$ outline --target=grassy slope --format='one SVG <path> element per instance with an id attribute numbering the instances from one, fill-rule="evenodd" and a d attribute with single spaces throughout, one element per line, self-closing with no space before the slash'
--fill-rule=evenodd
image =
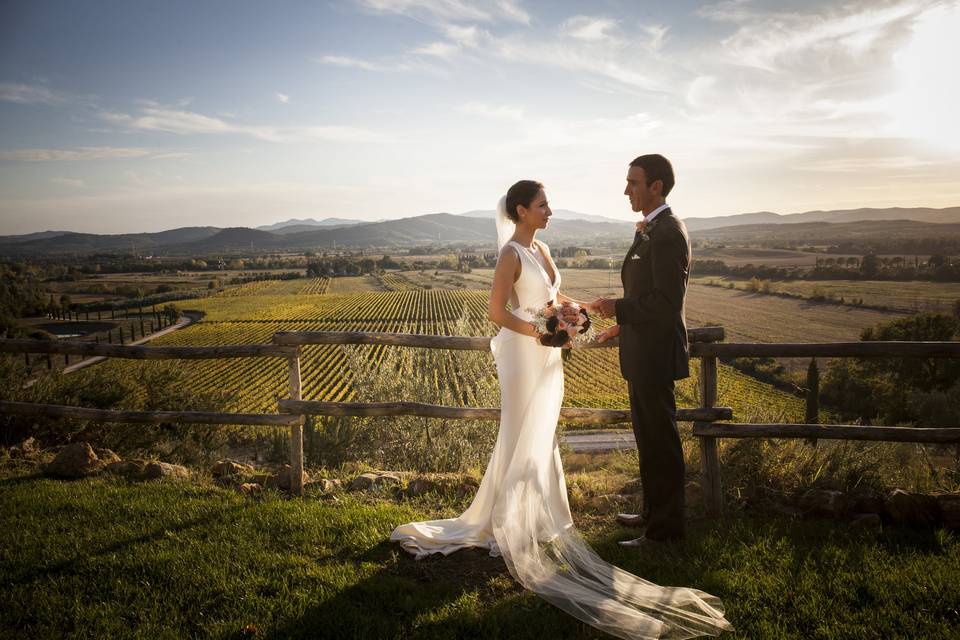
<path id="1" fill-rule="evenodd" d="M 342 494 L 339 503 L 316 499 L 288 500 L 272 494 L 255 501 L 216 487 L 165 483 L 133 485 L 109 478 L 62 483 L 8 470 L 0 481 L 0 597 L 4 603 L 0 636 L 26 638 L 393 638 L 605 638 L 517 586 L 498 560 L 472 550 L 416 562 L 386 541 L 391 529 L 404 521 L 456 514 L 465 504 L 426 499 L 405 503 Z M 829 522 L 794 522 L 741 515 L 718 521 L 694 521 L 689 541 L 653 555 L 622 549 L 615 543 L 634 534 L 611 523 L 611 518 L 576 513 L 578 524 L 603 558 L 658 583 L 696 586 L 722 597 L 739 638 L 954 638 L 960 636 L 960 542 L 945 532 L 853 531 Z"/>

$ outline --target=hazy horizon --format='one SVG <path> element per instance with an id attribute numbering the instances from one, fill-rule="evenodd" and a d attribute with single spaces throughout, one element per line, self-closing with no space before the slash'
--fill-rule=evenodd
<path id="1" fill-rule="evenodd" d="M 679 1 L 663 7 L 616 0 L 583 3 L 510 0 L 335 0 L 321 4 L 283 5 L 243 2 L 48 4 L 13 0 L 0 9 L 0 236 L 57 230 L 99 233 L 151 232 L 187 226 L 256 227 L 294 218 L 390 219 L 491 208 L 513 180 L 541 179 L 553 207 L 624 220 L 635 219 L 622 192 L 626 164 L 639 153 L 661 152 L 674 162 L 678 180 L 669 201 L 681 217 L 715 217 L 749 212 L 956 206 L 960 201 L 960 128 L 953 112 L 960 99 L 960 77 L 947 71 L 949 59 L 960 59 L 960 0 L 912 0 L 789 3 L 757 0 Z"/>

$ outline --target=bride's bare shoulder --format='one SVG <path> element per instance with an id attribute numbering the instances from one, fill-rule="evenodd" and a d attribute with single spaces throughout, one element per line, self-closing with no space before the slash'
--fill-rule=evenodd
<path id="1" fill-rule="evenodd" d="M 507 242 L 500 250 L 498 259 L 501 261 L 505 260 L 516 261 L 520 260 L 518 251 L 512 242 Z"/>

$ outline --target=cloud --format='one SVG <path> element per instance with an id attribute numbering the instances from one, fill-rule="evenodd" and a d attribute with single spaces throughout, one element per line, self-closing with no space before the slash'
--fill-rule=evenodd
<path id="1" fill-rule="evenodd" d="M 413 19 L 429 23 L 468 22 L 483 22 L 506 21 L 524 24 L 529 24 L 531 17 L 518 3 L 512 0 L 482 1 L 438 0 L 359 0 L 359 5 L 372 12 L 407 16 Z"/>
<path id="2" fill-rule="evenodd" d="M 413 50 L 415 54 L 434 56 L 438 58 L 449 58 L 459 53 L 460 47 L 452 43 L 439 41 L 424 45 Z"/>
<path id="3" fill-rule="evenodd" d="M 609 18 L 578 15 L 570 18 L 561 25 L 561 32 L 579 40 L 592 41 L 596 41 L 611 38 L 611 36 L 608 32 L 617 28 L 617 21 Z"/>
<path id="4" fill-rule="evenodd" d="M 156 155 L 159 150 L 148 148 L 114 147 L 80 147 L 71 149 L 21 149 L 0 151 L 0 160 L 20 162 L 36 162 L 69 161 L 105 159 L 123 159 L 136 158 Z"/>
<path id="5" fill-rule="evenodd" d="M 51 177 L 50 182 L 56 184 L 73 188 L 83 188 L 86 186 L 85 182 L 81 179 L 76 179 L 60 177 L 52 178 Z"/>
<path id="6" fill-rule="evenodd" d="M 284 104 L 288 104 L 290 101 L 290 96 L 283 93 L 278 92 L 274 95 L 278 101 Z"/>
<path id="7" fill-rule="evenodd" d="M 351 68 L 357 68 L 372 71 L 377 71 L 384 70 L 381 66 L 371 62 L 352 57 L 346 56 L 325 55 L 318 59 L 319 63 L 330 65 Z"/>
<path id="8" fill-rule="evenodd" d="M 841 8 L 811 13 L 754 10 L 744 3 L 724 3 L 701 10 L 701 15 L 713 20 L 732 23 L 737 26 L 736 32 L 724 40 L 722 48 L 728 63 L 775 72 L 789 70 L 795 73 L 804 70 L 821 74 L 826 68 L 835 69 L 857 63 L 859 59 L 893 39 L 908 35 L 911 20 L 924 11 L 930 4 L 921 0 L 906 0 L 882 6 L 868 4 L 863 6 L 845 5 Z"/>
<path id="9" fill-rule="evenodd" d="M 262 141 L 282 143 L 290 143 L 316 140 L 350 142 L 390 142 L 391 138 L 370 130 L 345 126 L 293 126 L 245 125 L 198 113 L 156 106 L 144 106 L 138 115 L 133 115 L 115 112 L 101 112 L 101 117 L 108 122 L 135 130 L 158 131 L 182 135 L 201 134 L 232 134 L 249 136 Z"/>
<path id="10" fill-rule="evenodd" d="M 482 103 L 473 102 L 464 104 L 457 108 L 460 113 L 489 118 L 519 120 L 523 118 L 524 112 L 523 108 L 503 105 L 497 107 Z"/>
<path id="11" fill-rule="evenodd" d="M 47 87 L 43 86 L 9 83 L 0 83 L 0 100 L 7 102 L 22 104 L 34 104 L 57 105 L 65 103 L 69 100 L 66 94 L 52 90 Z"/>

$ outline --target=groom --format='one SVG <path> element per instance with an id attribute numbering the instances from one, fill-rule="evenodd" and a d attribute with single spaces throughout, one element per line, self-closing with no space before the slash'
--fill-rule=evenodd
<path id="1" fill-rule="evenodd" d="M 621 524 L 637 527 L 646 525 L 645 537 L 620 543 L 627 546 L 641 546 L 649 541 L 662 542 L 682 539 L 685 534 L 684 509 L 684 457 L 677 427 L 673 381 L 689 377 L 687 333 L 685 322 L 685 297 L 691 258 L 691 251 L 685 226 L 664 201 L 674 185 L 674 174 L 670 162 L 660 154 L 641 155 L 630 163 L 624 195 L 628 195 L 633 211 L 644 214 L 621 269 L 624 297 L 619 299 L 598 299 L 589 305 L 589 309 L 605 317 L 615 316 L 618 323 L 599 336 L 600 342 L 618 335 L 621 373 L 628 383 L 633 427 L 639 452 L 641 481 L 643 486 L 644 506 L 642 515 L 621 514 L 616 518 Z"/>

